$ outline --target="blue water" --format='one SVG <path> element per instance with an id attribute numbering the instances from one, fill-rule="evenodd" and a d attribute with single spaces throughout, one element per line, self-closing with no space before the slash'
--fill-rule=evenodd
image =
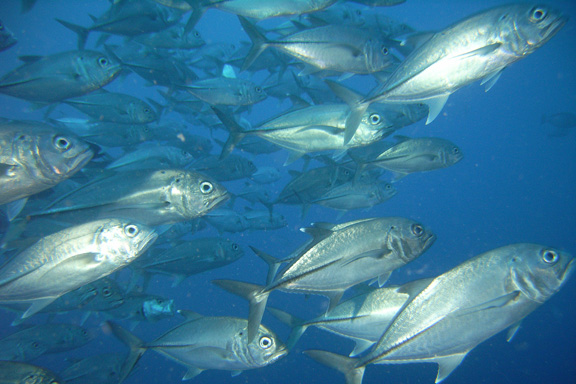
<path id="1" fill-rule="evenodd" d="M 337 220 L 338 212 L 314 205 L 302 220 L 299 207 L 279 205 L 274 209 L 288 218 L 289 226 L 279 230 L 225 235 L 245 247 L 246 256 L 232 265 L 187 279 L 177 288 L 171 288 L 171 278 L 155 276 L 148 291 L 175 299 L 177 308 L 190 309 L 209 316 L 247 316 L 248 306 L 246 302 L 221 290 L 209 282 L 220 277 L 264 284 L 267 266 L 247 249 L 251 245 L 279 257 L 285 256 L 308 238 L 297 229 L 316 221 L 341 222 L 376 216 L 404 216 L 420 221 L 431 228 L 438 236 L 436 243 L 422 257 L 393 274 L 390 282 L 397 284 L 423 277 L 435 276 L 480 253 L 504 245 L 519 242 L 543 243 L 576 253 L 576 132 L 561 138 L 549 138 L 551 128 L 539 124 L 543 113 L 576 112 L 576 3 L 569 0 L 548 1 L 570 16 L 571 20 L 554 38 L 536 52 L 506 69 L 497 84 L 487 94 L 478 83 L 462 89 L 451 96 L 441 115 L 430 126 L 420 122 L 398 132 L 408 136 L 437 136 L 451 140 L 463 150 L 464 160 L 452 167 L 434 172 L 410 175 L 395 184 L 399 194 L 369 211 L 352 211 Z M 526 318 L 512 342 L 507 344 L 504 333 L 491 338 L 473 350 L 445 383 L 576 383 L 576 305 L 576 282 L 573 277 L 552 299 Z M 76 49 L 76 36 L 55 21 L 55 16 L 81 25 L 91 25 L 89 14 L 100 15 L 110 6 L 106 0 L 40 0 L 29 14 L 21 14 L 18 1 L 4 0 L 0 6 L 0 18 L 19 40 L 16 46 L 0 54 L 0 75 L 20 65 L 18 55 L 43 55 Z M 232 379 L 226 371 L 206 371 L 193 380 L 197 383 L 344 383 L 342 375 L 307 358 L 301 351 L 308 349 L 324 349 L 347 355 L 353 342 L 313 328 L 308 330 L 292 353 L 271 366 L 246 372 Z M 437 30 L 476 12 L 508 1 L 408 1 L 403 5 L 378 10 L 419 30 Z M 438 369 L 435 364 L 368 366 L 363 383 L 433 383 Z M 83 348 L 64 354 L 43 356 L 33 362 L 59 372 L 68 365 L 62 359 L 70 357 L 78 358 L 111 351 L 126 351 L 125 347 L 100 326 L 102 319 L 92 317 L 86 325 L 99 331 L 98 338 Z M 185 372 L 184 368 L 151 351 L 142 358 L 136 371 L 125 383 L 178 383 Z M 210 9 L 196 26 L 207 42 L 248 40 L 234 15 Z M 273 292 L 268 304 L 283 308 L 304 318 L 316 317 L 327 306 L 326 298 Z M 32 111 L 28 102 L 0 95 L 0 116 L 13 119 L 42 120 L 43 111 Z M 160 100 L 155 87 L 147 87 L 138 76 L 112 81 L 105 89 Z M 255 106 L 247 117 L 253 124 L 287 109 L 290 104 L 269 99 Z M 153 324 L 141 323 L 134 332 L 142 339 L 151 340 L 182 321 L 178 317 Z M 254 164 L 282 166 L 288 153 L 280 151 L 273 154 L 253 157 Z M 288 169 L 301 170 L 300 161 L 281 169 L 283 178 L 269 187 L 277 194 L 289 180 Z M 266 313 L 263 322 L 285 339 L 290 330 Z M 14 314 L 0 311 L 0 338 L 15 331 L 9 326 Z M 355 78 L 346 82 L 364 92 L 369 90 L 369 81 Z M 61 115 L 82 117 L 80 112 L 60 106 Z M 58 317 L 57 321 L 78 322 L 80 314 Z M 195 236 L 214 236 L 218 233 L 210 227 Z M 209 137 L 209 130 L 198 125 L 195 133 Z M 242 182 L 224 183 L 231 190 L 240 189 Z M 86 46 L 93 49 L 97 36 L 95 32 Z M 116 37 L 110 40 L 120 44 L 123 40 Z M 278 21 L 266 21 L 264 25 L 273 25 Z M 40 315 L 31 322 L 45 319 Z"/>

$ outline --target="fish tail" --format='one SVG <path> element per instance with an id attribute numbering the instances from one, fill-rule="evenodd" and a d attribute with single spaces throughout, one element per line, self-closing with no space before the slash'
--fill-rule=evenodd
<path id="1" fill-rule="evenodd" d="M 186 35 L 192 31 L 195 27 L 198 22 L 207 10 L 207 7 L 203 5 L 201 1 L 197 1 L 187 0 L 186 2 L 191 6 L 192 10 L 189 18 L 185 26 L 184 31 Z"/>
<path id="2" fill-rule="evenodd" d="M 130 349 L 129 355 L 124 362 L 119 375 L 120 378 L 119 383 L 124 381 L 130 374 L 141 357 L 145 352 L 147 350 L 144 342 L 128 331 L 118 325 L 111 322 L 104 323 L 109 327 L 114 335 L 122 342 L 127 345 Z"/>
<path id="3" fill-rule="evenodd" d="M 329 367 L 337 370 L 344 374 L 346 379 L 346 384 L 361 384 L 362 382 L 365 367 L 356 367 L 357 360 L 352 358 L 343 356 L 326 351 L 316 350 L 309 350 L 302 353 L 304 353 L 318 362 Z"/>
<path id="4" fill-rule="evenodd" d="M 55 20 L 62 25 L 67 28 L 71 30 L 78 35 L 78 49 L 80 50 L 84 49 L 90 30 L 84 27 L 56 18 Z"/>
<path id="5" fill-rule="evenodd" d="M 363 115 L 369 106 L 371 102 L 364 101 L 362 96 L 350 89 L 334 81 L 326 80 L 326 83 L 334 93 L 350 107 L 350 112 L 346 120 L 345 126 L 344 143 L 345 145 L 351 140 L 360 124 Z"/>
<path id="6" fill-rule="evenodd" d="M 217 107 L 213 106 L 211 108 L 223 124 L 229 131 L 229 136 L 226 142 L 223 147 L 222 151 L 220 155 L 220 160 L 226 158 L 232 151 L 237 144 L 244 138 L 246 134 L 244 130 L 235 120 L 232 116 L 223 110 Z"/>
<path id="7" fill-rule="evenodd" d="M 262 53 L 269 45 L 269 41 L 257 28 L 257 27 L 245 18 L 239 15 L 238 17 L 242 26 L 249 37 L 253 45 L 247 55 L 242 66 L 241 71 L 243 71 L 250 67 L 253 63 Z"/>
<path id="8" fill-rule="evenodd" d="M 258 332 L 266 305 L 268 297 L 270 292 L 263 292 L 263 287 L 258 285 L 243 282 L 228 280 L 215 280 L 212 282 L 225 290 L 231 293 L 241 297 L 249 301 L 250 309 L 249 308 L 248 329 L 248 341 L 249 343 L 253 341 Z"/>
<path id="9" fill-rule="evenodd" d="M 266 262 L 269 268 L 267 279 L 267 284 L 270 284 L 273 280 L 275 276 L 281 265 L 286 261 L 280 260 L 262 251 L 261 251 L 254 247 L 250 246 L 253 252 L 265 262 Z"/>
<path id="10" fill-rule="evenodd" d="M 267 308 L 269 312 L 282 322 L 287 325 L 292 329 L 289 337 L 286 343 L 286 347 L 291 350 L 309 326 L 301 319 L 291 314 L 276 308 Z"/>

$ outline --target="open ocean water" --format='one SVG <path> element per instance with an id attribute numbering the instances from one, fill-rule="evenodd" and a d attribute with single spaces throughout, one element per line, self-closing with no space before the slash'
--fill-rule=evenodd
<path id="1" fill-rule="evenodd" d="M 398 134 L 414 137 L 435 136 L 451 140 L 461 148 L 465 158 L 449 168 L 410 175 L 394 183 L 398 195 L 372 209 L 350 211 L 340 217 L 337 211 L 313 204 L 303 219 L 300 206 L 276 204 L 273 212 L 283 214 L 289 224 L 282 229 L 222 234 L 245 248 L 245 256 L 231 265 L 190 277 L 173 289 L 171 276 L 154 275 L 146 292 L 174 299 L 176 309 L 189 309 L 208 316 L 248 317 L 248 303 L 210 283 L 215 279 L 230 279 L 264 284 L 268 267 L 248 249 L 249 244 L 277 257 L 285 257 L 309 238 L 298 229 L 316 221 L 336 223 L 378 216 L 400 216 L 418 220 L 437 234 L 436 243 L 421 257 L 393 273 L 388 284 L 400 284 L 419 278 L 435 276 L 474 256 L 497 247 L 519 242 L 542 243 L 576 254 L 576 127 L 564 137 L 551 137 L 552 126 L 541 124 L 542 115 L 576 111 L 576 2 L 569 0 L 545 1 L 571 18 L 559 33 L 533 54 L 511 65 L 488 93 L 477 82 L 454 93 L 436 120 L 428 125 L 422 121 L 401 129 Z M 445 383 L 576 383 L 576 282 L 573 277 L 558 293 L 525 319 L 513 340 L 507 344 L 504 331 L 473 349 Z M 111 5 L 105 0 L 39 0 L 30 12 L 21 14 L 19 0 L 0 1 L 0 19 L 19 41 L 16 46 L 0 53 L 0 76 L 20 65 L 18 55 L 47 55 L 77 48 L 77 36 L 55 21 L 56 17 L 85 27 L 91 24 L 90 15 L 102 15 Z M 351 341 L 313 327 L 308 329 L 293 351 L 274 364 L 233 377 L 226 371 L 207 371 L 192 380 L 196 383 L 274 383 L 345 383 L 341 373 L 320 365 L 300 352 L 310 349 L 321 349 L 347 355 L 354 345 Z M 420 31 L 439 30 L 472 14 L 509 1 L 409 1 L 387 9 L 351 5 L 365 13 L 381 12 Z M 103 325 L 104 317 L 91 316 L 84 325 L 98 333 L 96 339 L 82 348 L 65 353 L 45 355 L 31 362 L 58 372 L 66 368 L 71 360 L 108 352 L 128 351 Z M 363 383 L 434 383 L 437 364 L 372 365 L 366 368 Z M 211 8 L 195 27 L 208 44 L 223 42 L 238 44 L 249 39 L 234 15 Z M 187 369 L 151 350 L 145 354 L 126 383 L 179 383 Z M 327 308 L 327 298 L 273 292 L 268 303 L 306 319 L 320 314 Z M 281 179 L 265 187 L 276 196 L 290 180 L 289 170 L 302 170 L 302 159 L 283 167 L 288 152 L 281 150 L 268 155 L 243 154 L 257 166 L 275 166 L 280 170 Z M 166 88 L 150 85 L 133 73 L 110 82 L 104 89 L 164 102 L 157 91 Z M 34 109 L 29 102 L 0 94 L 0 118 L 43 121 L 45 109 Z M 227 134 L 222 130 L 211 131 L 199 123 L 191 123 L 175 112 L 166 112 L 160 122 L 184 122 L 194 133 L 213 140 L 212 154 L 218 154 Z M 270 97 L 242 115 L 254 125 L 289 108 L 291 104 Z M 143 322 L 133 332 L 148 342 L 183 321 L 178 315 L 155 323 Z M 10 324 L 17 315 L 0 309 L 0 339 L 16 331 Z M 355 76 L 344 83 L 366 94 L 375 84 L 367 76 Z M 262 321 L 285 340 L 289 329 L 266 312 Z M 85 117 L 81 113 L 65 105 L 58 105 L 50 117 Z M 79 323 L 81 312 L 56 316 L 53 321 Z M 251 76 L 248 72 L 237 75 L 260 84 L 267 75 L 263 70 Z M 209 224 L 191 238 L 220 235 Z M 246 180 L 223 182 L 229 191 L 240 191 Z M 98 31 L 89 36 L 87 48 L 96 49 Z M 35 315 L 26 324 L 47 322 L 45 315 Z M 112 35 L 107 44 L 122 45 L 125 38 Z M 127 268 L 116 275 L 123 284 L 130 278 Z M 239 200 L 233 208 L 242 214 L 248 204 Z M 286 18 L 263 21 L 265 27 L 277 25 Z"/>

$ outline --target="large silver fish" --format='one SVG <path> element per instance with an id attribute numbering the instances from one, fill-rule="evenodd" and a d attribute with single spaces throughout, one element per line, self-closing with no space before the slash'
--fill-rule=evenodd
<path id="1" fill-rule="evenodd" d="M 63 52 L 43 57 L 37 56 L 27 56 L 22 58 L 26 63 L 4 75 L 0 80 L 0 93 L 33 102 L 48 103 L 57 102 L 69 98 L 81 96 L 102 87 L 110 82 L 120 73 L 121 67 L 113 58 L 100 52 L 85 50 Z"/>
<path id="2" fill-rule="evenodd" d="M 367 31 L 359 28 L 341 25 L 329 25 L 305 30 L 277 40 L 269 40 L 253 25 L 244 18 L 240 17 L 240 22 L 252 41 L 253 46 L 248 54 L 242 67 L 243 70 L 248 68 L 266 48 L 273 47 L 305 63 L 311 65 L 314 69 L 305 70 L 305 74 L 323 70 L 348 73 L 365 74 L 372 73 L 394 68 L 400 61 L 392 54 L 389 45 L 372 35 Z"/>
<path id="3" fill-rule="evenodd" d="M 43 238 L 13 258 L 0 269 L 0 302 L 26 302 L 31 305 L 21 318 L 26 318 L 38 312 L 66 293 L 110 274 L 127 265 L 140 255 L 155 241 L 158 236 L 154 230 L 144 225 L 123 219 L 105 219 L 74 226 Z"/>
<path id="4" fill-rule="evenodd" d="M 432 122 L 441 111 L 450 94 L 467 85 L 479 80 L 490 89 L 506 67 L 530 54 L 546 43 L 564 26 L 568 18 L 560 12 L 546 5 L 522 4 L 511 4 L 487 10 L 469 17 L 437 33 L 411 53 L 397 68 L 386 83 L 372 91 L 366 98 L 351 106 L 352 112 L 346 123 L 346 142 L 352 138 L 363 113 L 370 104 L 375 102 L 402 103 L 422 102 L 429 106 L 428 123 Z M 334 91 L 339 92 L 338 87 L 333 87 Z"/>
<path id="5" fill-rule="evenodd" d="M 0 120 L 0 205 L 22 199 L 52 187 L 73 175 L 78 171 L 92 158 L 93 154 L 88 145 L 73 135 L 60 133 L 57 129 L 45 124 L 34 122 L 7 120 Z"/>
<path id="6" fill-rule="evenodd" d="M 138 339 L 117 325 L 109 323 L 115 335 L 130 347 L 131 351 L 124 367 L 122 377 L 126 377 L 146 350 L 151 349 L 180 364 L 184 365 L 188 370 L 182 380 L 188 380 L 209 369 L 228 370 L 235 376 L 245 370 L 263 367 L 273 363 L 287 354 L 287 350 L 280 339 L 270 330 L 262 325 L 258 327 L 257 338 L 253 341 L 249 341 L 246 329 L 248 320 L 231 317 L 205 317 L 197 314 L 185 312 L 186 322 L 170 330 L 152 342 L 146 343 Z"/>
<path id="7" fill-rule="evenodd" d="M 82 220 L 86 221 L 94 218 L 113 217 L 117 216 L 131 218 L 151 226 L 167 224 L 193 219 L 203 215 L 229 198 L 225 188 L 211 178 L 195 172 L 175 169 L 162 169 L 160 170 L 139 170 L 120 172 L 104 178 L 92 181 L 59 198 L 42 211 L 33 214 L 38 215 L 59 214 L 59 218 Z"/>
<path id="8" fill-rule="evenodd" d="M 441 382 L 457 367 L 468 353 L 479 344 L 509 327 L 508 340 L 512 337 L 525 317 L 545 302 L 565 284 L 574 269 L 574 259 L 570 254 L 548 247 L 536 244 L 520 243 L 499 248 L 472 258 L 411 292 L 411 299 L 390 325 L 376 346 L 366 355 L 356 360 L 321 351 L 307 351 L 308 355 L 323 363 L 338 369 L 346 375 L 347 384 L 360 383 L 367 364 L 387 364 L 421 362 L 432 362 L 440 364 L 436 382 Z"/>
<path id="9" fill-rule="evenodd" d="M 393 271 L 418 257 L 432 245 L 436 237 L 431 231 L 415 221 L 399 217 L 385 217 L 358 220 L 334 225 L 323 223 L 301 230 L 313 236 L 313 240 L 306 244 L 291 258 L 291 262 L 263 287 L 251 284 L 227 280 L 214 280 L 215 284 L 250 301 L 250 311 L 248 331 L 250 341 L 255 336 L 263 314 L 269 294 L 276 289 L 294 293 L 318 294 L 330 297 L 330 309 L 337 304 L 345 290 L 359 283 L 376 278 L 382 286 Z M 257 250 L 257 254 L 265 260 L 272 258 Z"/>
<path id="10" fill-rule="evenodd" d="M 58 384 L 62 382 L 56 374 L 46 369 L 34 365 L 18 362 L 4 361 L 0 361 L 0 382 L 8 384 L 18 384 L 29 383 L 32 378 L 34 384 Z"/>

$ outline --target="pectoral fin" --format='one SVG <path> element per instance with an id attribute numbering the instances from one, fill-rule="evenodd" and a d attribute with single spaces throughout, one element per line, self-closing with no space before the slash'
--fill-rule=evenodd
<path id="1" fill-rule="evenodd" d="M 187 372 L 182 379 L 182 381 L 184 381 L 192 379 L 197 376 L 201 373 L 203 372 L 203 370 L 196 367 L 188 366 L 188 370 Z"/>
<path id="2" fill-rule="evenodd" d="M 355 339 L 356 344 L 354 349 L 353 350 L 349 355 L 349 357 L 355 357 L 360 354 L 361 354 L 372 346 L 374 343 L 370 341 L 362 339 Z"/>
<path id="3" fill-rule="evenodd" d="M 24 314 L 23 314 L 21 318 L 24 319 L 29 317 L 37 313 L 57 299 L 57 297 L 48 297 L 50 298 L 46 298 L 34 300 L 32 304 Z"/>
<path id="4" fill-rule="evenodd" d="M 507 333 L 507 342 L 510 342 L 513 338 L 518 330 L 521 324 L 521 320 L 510 327 Z"/>
<path id="5" fill-rule="evenodd" d="M 427 125 L 434 121 L 439 114 L 441 112 L 449 97 L 449 93 L 448 95 L 443 95 L 424 101 L 428 106 L 429 110 L 428 119 L 427 117 L 426 125 Z"/>
<path id="6" fill-rule="evenodd" d="M 438 374 L 435 383 L 439 383 L 448 377 L 452 372 L 462 361 L 468 352 L 468 351 L 464 353 L 452 355 L 435 359 L 433 360 L 438 363 L 439 367 Z"/>
<path id="7" fill-rule="evenodd" d="M 485 91 L 486 92 L 488 92 L 496 83 L 500 77 L 504 69 L 503 69 L 489 75 L 485 77 L 481 83 L 481 85 L 482 85 L 486 84 Z"/>

